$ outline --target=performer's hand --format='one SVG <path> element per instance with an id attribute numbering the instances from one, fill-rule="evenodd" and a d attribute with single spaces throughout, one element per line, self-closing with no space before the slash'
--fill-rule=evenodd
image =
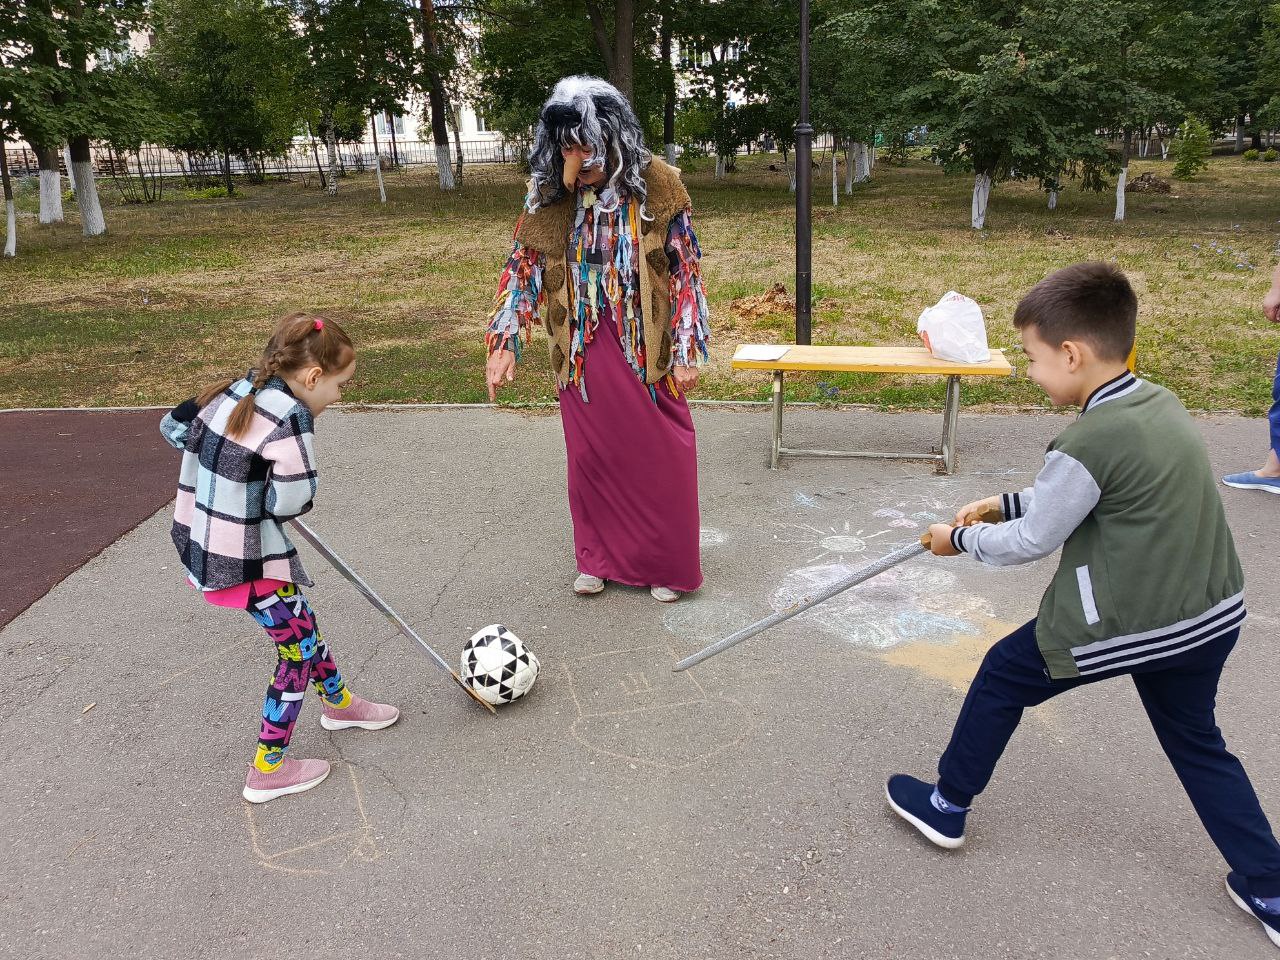
<path id="1" fill-rule="evenodd" d="M 489 399 L 491 403 L 496 401 L 496 390 L 505 383 L 509 384 L 513 382 L 516 365 L 514 352 L 504 349 L 497 349 L 490 354 L 486 366 L 486 377 Z"/>
<path id="2" fill-rule="evenodd" d="M 673 370 L 673 374 L 678 390 L 683 394 L 696 389 L 699 377 L 699 369 L 695 366 L 686 366 L 676 365 Z"/>
<path id="3" fill-rule="evenodd" d="M 956 526 L 965 526 L 981 521 L 981 514 L 985 511 L 995 511 L 998 515 L 1002 510 L 1000 497 L 994 496 L 967 504 L 958 510 L 954 522 Z"/>
<path id="4" fill-rule="evenodd" d="M 1263 312 L 1269 321 L 1280 323 L 1280 284 L 1272 286 L 1264 298 L 1263 303 Z"/>
<path id="5" fill-rule="evenodd" d="M 943 557 L 955 556 L 960 553 L 953 547 L 951 540 L 952 526 L 944 523 L 930 524 L 929 530 L 930 540 L 929 547 L 933 555 Z"/>

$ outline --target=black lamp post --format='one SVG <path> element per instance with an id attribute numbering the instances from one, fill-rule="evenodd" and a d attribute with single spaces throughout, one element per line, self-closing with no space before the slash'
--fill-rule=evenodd
<path id="1" fill-rule="evenodd" d="M 796 193 L 796 344 L 811 344 L 812 254 L 811 192 L 812 178 L 811 145 L 814 130 L 809 121 L 809 0 L 800 0 L 799 52 L 800 62 L 800 117 L 795 129 Z"/>

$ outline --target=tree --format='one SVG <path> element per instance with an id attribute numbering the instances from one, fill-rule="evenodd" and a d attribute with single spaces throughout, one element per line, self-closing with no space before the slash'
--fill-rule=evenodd
<path id="1" fill-rule="evenodd" d="M 1189 180 L 1208 166 L 1208 159 L 1211 154 L 1211 144 L 1209 128 L 1196 117 L 1188 117 L 1179 128 L 1174 144 L 1174 151 L 1176 158 L 1173 175 L 1176 179 Z"/>
<path id="2" fill-rule="evenodd" d="M 106 231 L 90 156 L 90 141 L 101 137 L 121 118 L 111 88 L 110 63 L 126 51 L 130 32 L 143 21 L 144 0 L 29 0 L 25 3 L 4 0 L 0 7 L 0 46 L 9 52 L 5 69 L 13 77 L 11 107 L 15 125 L 35 148 L 41 173 L 41 223 L 57 222 L 62 219 L 59 146 L 69 142 L 68 164 L 85 235 L 94 236 Z"/>
<path id="3" fill-rule="evenodd" d="M 330 195 L 337 192 L 336 143 L 343 128 L 352 131 L 355 116 L 362 117 L 358 129 L 362 134 L 367 120 L 380 113 L 397 111 L 417 74 L 418 56 L 406 7 L 397 0 L 296 0 L 294 10 L 302 29 L 302 41 L 306 56 L 305 86 L 308 93 L 309 111 L 315 116 L 324 136 L 330 159 L 330 173 L 327 188 Z M 374 164 L 382 192 L 381 157 Z"/>
<path id="4" fill-rule="evenodd" d="M 58 62 L 58 46 L 62 39 L 62 28 L 54 13 L 52 0 L 3 0 L 0 10 L 0 50 L 7 51 L 5 71 L 9 81 L 13 121 L 25 139 L 32 145 L 39 169 L 39 224 L 61 223 L 64 219 L 58 147 L 65 141 L 64 118 L 61 108 L 66 98 L 67 75 Z"/>
<path id="5" fill-rule="evenodd" d="M 599 0 L 584 0 L 596 46 L 606 66 L 608 80 L 629 100 L 634 100 L 634 95 L 637 6 L 645 7 L 643 0 L 614 0 L 611 23 L 606 23 L 606 10 Z"/>
<path id="6" fill-rule="evenodd" d="M 419 0 L 424 68 L 421 85 L 427 91 L 429 115 L 435 149 L 438 178 L 442 189 L 451 190 L 457 187 L 449 156 L 449 141 L 447 124 L 448 112 L 444 79 L 456 64 L 454 58 L 447 56 L 440 42 L 440 30 L 433 0 Z"/>
<path id="7" fill-rule="evenodd" d="M 151 202 L 161 199 L 164 182 L 161 165 L 143 153 L 148 146 L 173 142 L 178 119 L 168 107 L 168 90 L 162 85 L 154 57 L 131 55 L 112 62 L 108 69 L 112 120 L 104 137 L 111 160 L 111 177 L 126 202 Z"/>
<path id="8" fill-rule="evenodd" d="M 846 193 L 851 192 L 853 182 L 869 179 L 876 131 L 881 129 L 891 136 L 900 136 L 916 126 L 915 107 L 905 95 L 910 88 L 942 65 L 929 45 L 919 42 L 930 34 L 931 3 L 881 0 L 853 7 L 842 0 L 826 0 L 815 7 L 814 38 L 812 58 L 813 112 L 817 128 L 832 134 L 846 143 Z"/>
<path id="9" fill-rule="evenodd" d="M 302 68 L 287 9 L 259 0 L 156 0 L 154 19 L 156 41 L 153 53 L 159 73 L 169 92 L 176 119 L 171 146 L 195 154 L 220 157 L 224 184 L 229 195 L 234 193 L 231 159 L 234 154 L 247 162 L 250 157 L 284 153 L 300 126 L 301 116 L 297 80 Z"/>
<path id="10" fill-rule="evenodd" d="M 959 0 L 935 18 L 937 24 L 926 42 L 932 58 L 941 65 L 908 92 L 935 142 L 934 156 L 949 171 L 970 171 L 975 175 L 970 217 L 973 229 L 983 229 L 991 187 L 1005 179 L 1032 179 L 1053 190 L 1066 168 L 1083 163 L 1093 168 L 1106 163 L 1105 153 L 1095 134 L 1098 110 L 1094 63 L 1079 58 L 1061 43 L 1055 9 L 1047 3 L 1041 8 L 1003 0 Z"/>
<path id="11" fill-rule="evenodd" d="M 1067 34 L 1078 57 L 1094 65 L 1089 86 L 1098 105 L 1095 126 L 1118 132 L 1123 143 L 1116 186 L 1115 220 L 1124 221 L 1127 174 L 1135 134 L 1157 123 L 1173 124 L 1184 113 L 1187 97 L 1212 85 L 1212 78 L 1206 74 L 1205 40 L 1211 26 L 1198 8 L 1176 0 L 1101 0 L 1086 11 L 1073 9 L 1052 21 Z"/>

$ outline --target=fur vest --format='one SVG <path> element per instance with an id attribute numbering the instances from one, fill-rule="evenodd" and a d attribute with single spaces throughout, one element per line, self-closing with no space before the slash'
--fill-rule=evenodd
<path id="1" fill-rule="evenodd" d="M 680 179 L 680 170 L 654 157 L 645 169 L 645 182 L 648 193 L 644 212 L 652 219 L 642 220 L 640 282 L 642 303 L 641 316 L 646 358 L 645 382 L 653 386 L 670 373 L 673 363 L 670 293 L 670 266 L 665 247 L 670 222 L 690 205 L 690 198 Z M 568 247 L 576 210 L 576 194 L 570 194 L 523 216 L 514 238 L 522 245 L 545 256 L 543 287 L 546 294 L 545 321 L 548 333 L 553 371 L 562 385 L 570 381 L 570 325 L 568 317 L 571 298 Z"/>

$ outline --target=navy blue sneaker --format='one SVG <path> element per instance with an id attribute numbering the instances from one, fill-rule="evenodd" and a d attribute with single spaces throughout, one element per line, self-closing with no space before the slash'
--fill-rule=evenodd
<path id="1" fill-rule="evenodd" d="M 886 797 L 892 810 L 913 826 L 929 840 L 937 846 L 949 849 L 959 848 L 964 842 L 964 828 L 967 811 L 963 813 L 942 813 L 931 802 L 934 786 L 910 776 L 898 774 L 891 777 L 886 784 Z"/>
<path id="2" fill-rule="evenodd" d="M 1247 879 L 1232 871 L 1226 878 L 1226 888 L 1232 900 L 1244 911 L 1252 916 L 1260 922 L 1271 941 L 1280 947 L 1280 915 L 1264 910 L 1259 902 L 1249 893 Z"/>

